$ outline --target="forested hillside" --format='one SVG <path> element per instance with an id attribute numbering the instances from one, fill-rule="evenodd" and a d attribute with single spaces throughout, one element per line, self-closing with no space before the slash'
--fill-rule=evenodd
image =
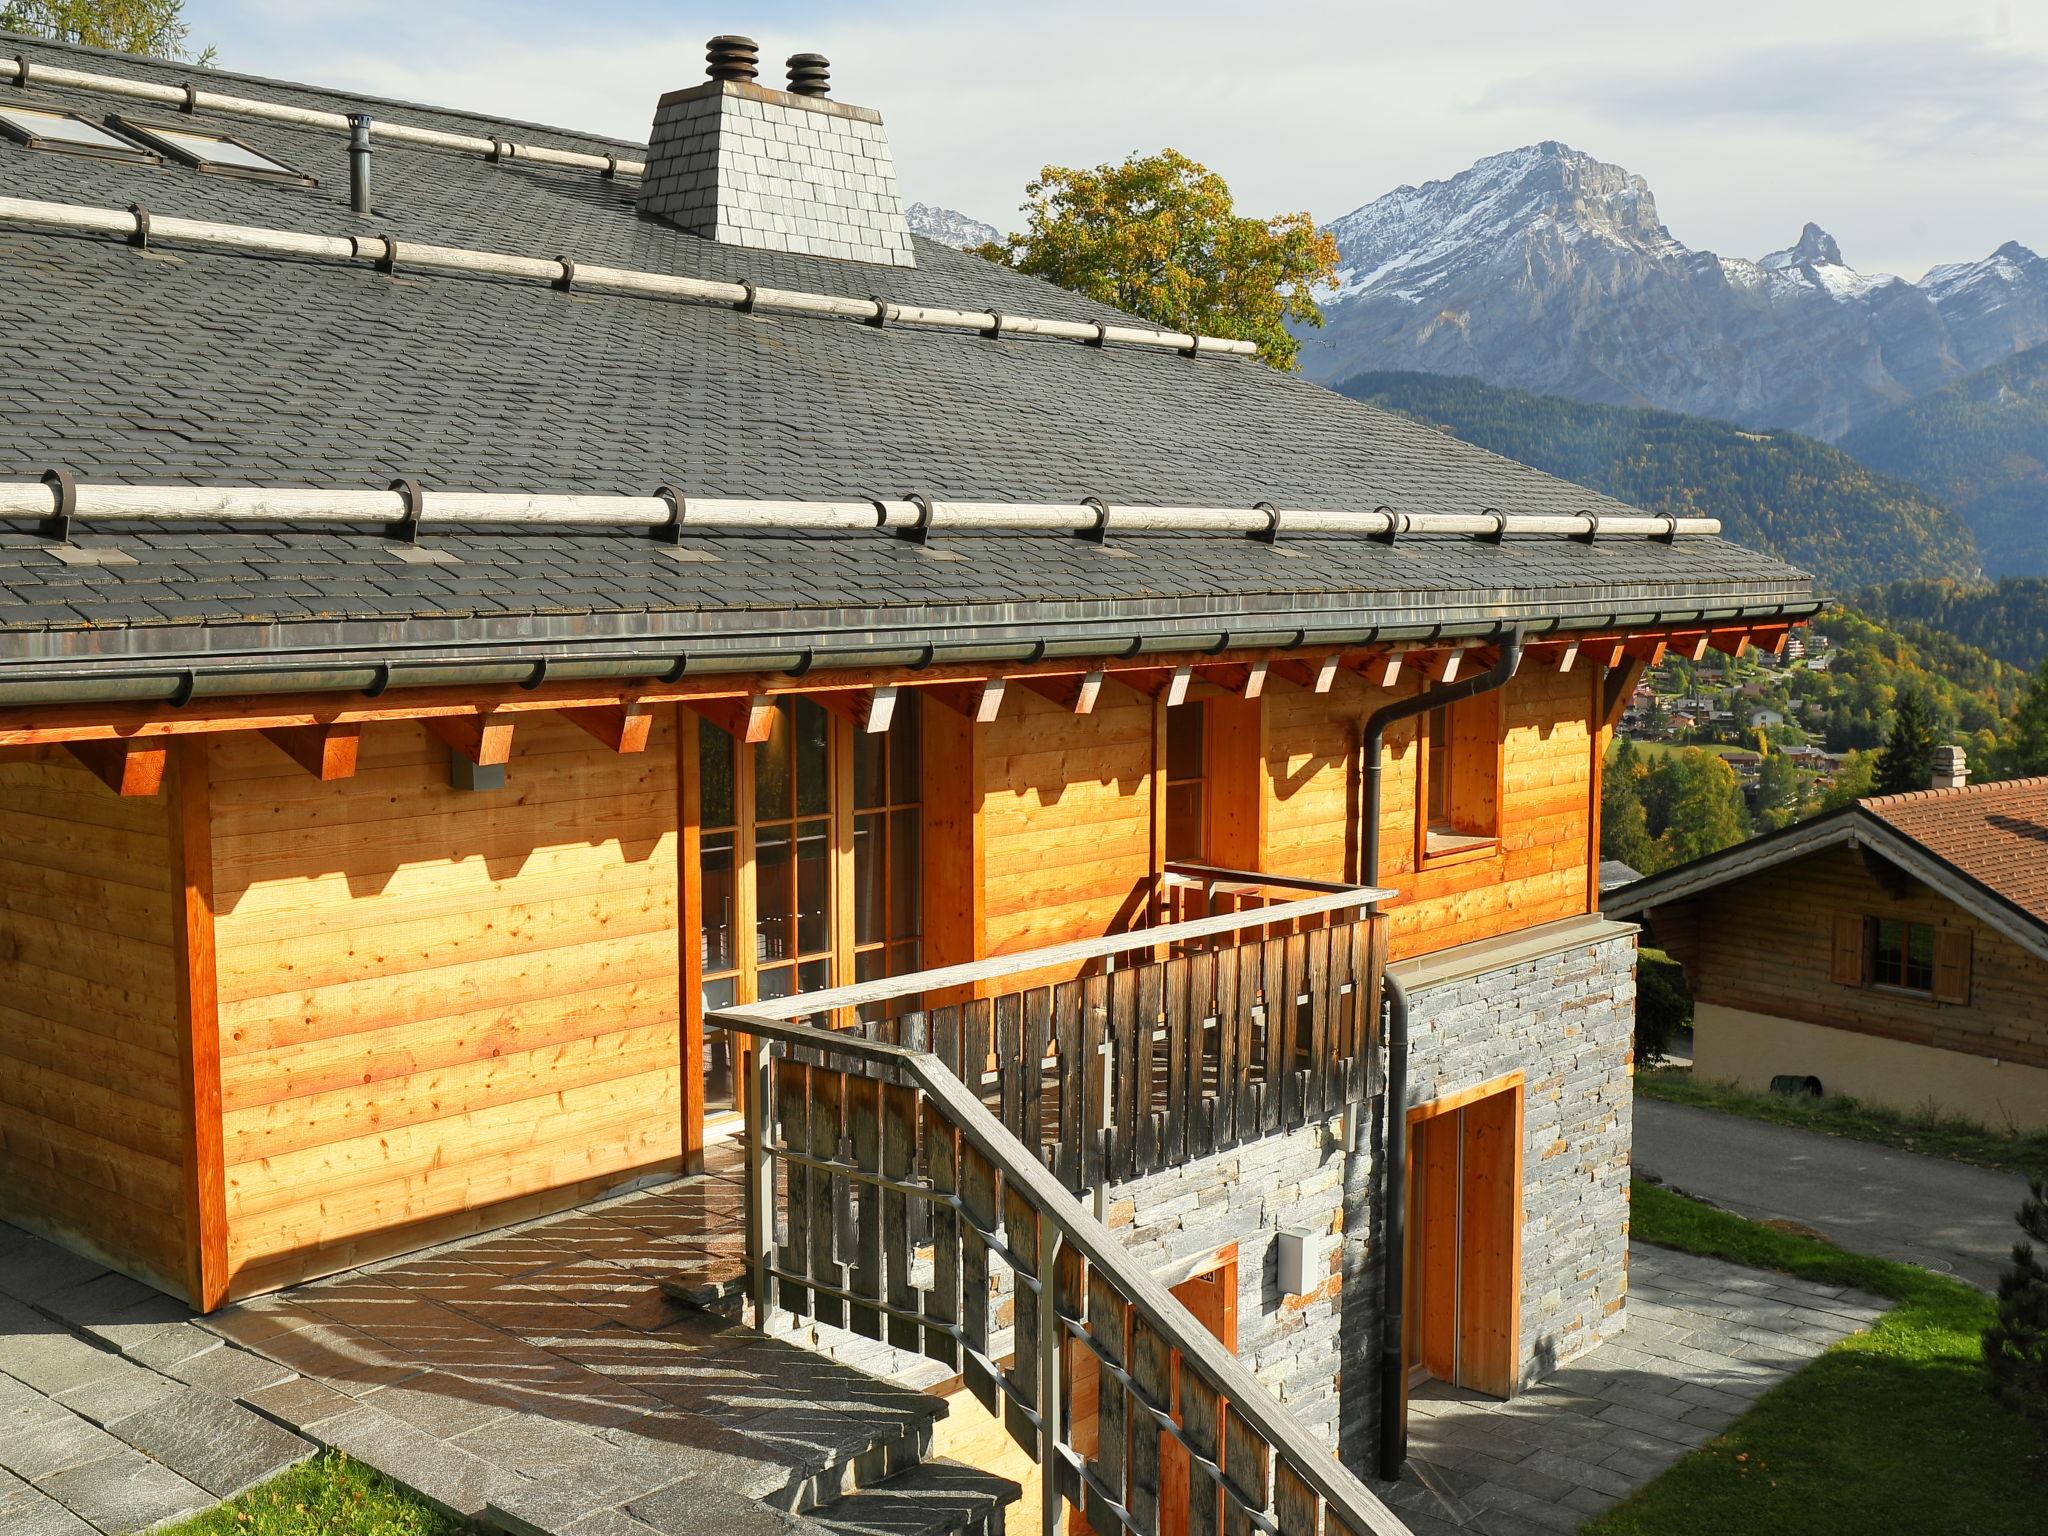
<path id="1" fill-rule="evenodd" d="M 1754 432 L 1721 422 L 1660 411 L 1583 404 L 1561 398 L 1493 387 L 1474 379 L 1421 373 L 1371 372 L 1340 384 L 1341 392 L 1418 418 L 1461 438 L 1652 511 L 1720 517 L 1730 539 L 1771 551 L 1811 571 L 1836 593 L 1894 580 L 1934 576 L 1967 580 L 1978 572 L 1978 555 L 1969 530 L 1953 512 L 1913 485 L 1882 475 L 1825 444 L 1787 432 Z"/>
<path id="2" fill-rule="evenodd" d="M 2048 578 L 2008 578 L 1989 588 L 1948 581 L 1902 581 L 1875 588 L 1858 596 L 1861 606 L 1893 627 L 1909 633 L 1916 627 L 1943 634 L 2028 671 L 2048 660 Z"/>
<path id="3" fill-rule="evenodd" d="M 1866 465 L 1910 480 L 1957 509 L 1974 532 L 1991 576 L 2048 576 L 2048 345 L 2038 346 L 1865 423 L 1844 437 L 1842 446 Z"/>

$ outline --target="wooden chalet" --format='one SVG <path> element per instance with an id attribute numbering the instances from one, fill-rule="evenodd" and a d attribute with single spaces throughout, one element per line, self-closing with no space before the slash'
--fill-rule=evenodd
<path id="1" fill-rule="evenodd" d="M 1689 520 L 1658 519 L 1262 366 L 1235 344 L 1167 332 L 905 231 L 878 116 L 714 53 L 714 79 L 663 98 L 648 146 L 26 43 L 0 79 L 0 283 L 9 298 L 0 401 L 0 1213 L 205 1310 L 696 1169 L 709 1142 L 737 1137 L 750 1171 L 748 1296 L 823 1348 L 873 1347 L 879 1372 L 924 1355 L 1000 1408 L 1063 1504 L 1104 1532 L 1256 1512 L 1283 1531 L 1398 1528 L 1363 1489 L 1386 1388 L 1428 1374 L 1505 1395 L 1622 1322 L 1633 930 L 1598 916 L 1599 764 L 1642 668 L 1668 650 L 1775 648 L 1816 606 L 1809 578 Z M 1151 1440 L 1129 1428 L 1167 1410 L 1170 1359 L 1183 1421 Z M 1381 977 L 1401 982 L 1392 1060 Z"/>

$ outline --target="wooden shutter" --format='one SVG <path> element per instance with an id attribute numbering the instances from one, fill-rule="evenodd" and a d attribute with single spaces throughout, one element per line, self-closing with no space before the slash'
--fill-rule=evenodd
<path id="1" fill-rule="evenodd" d="M 1842 985 L 1859 986 L 1864 985 L 1866 974 L 1865 946 L 1867 927 L 1866 921 L 1861 915 L 1839 914 L 1834 918 L 1831 980 Z"/>
<path id="2" fill-rule="evenodd" d="M 1935 939 L 1933 993 L 1936 1000 L 1944 1003 L 1967 1004 L 1969 1000 L 1972 959 L 1972 934 L 1968 929 L 1942 929 L 1936 930 Z"/>

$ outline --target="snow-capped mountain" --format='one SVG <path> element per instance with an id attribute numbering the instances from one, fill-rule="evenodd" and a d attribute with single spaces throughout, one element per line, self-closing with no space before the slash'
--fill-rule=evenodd
<path id="1" fill-rule="evenodd" d="M 966 249 L 1001 238 L 1000 233 L 994 226 L 972 218 L 955 210 L 912 201 L 904 211 L 912 233 L 958 249 Z"/>
<path id="2" fill-rule="evenodd" d="M 1918 283 L 1854 270 L 1831 235 L 1809 223 L 1793 245 L 1753 260 L 1691 249 L 1670 233 L 1643 178 L 1552 140 L 1487 158 L 1448 180 L 1397 189 L 1331 223 L 1342 257 L 1335 287 L 1324 297 L 1325 329 L 1304 333 L 1303 364 L 1311 376 L 1334 384 L 1369 368 L 1448 372 L 1603 403 L 1648 405 L 1836 438 L 1860 420 L 2048 338 L 2048 261 L 2013 243 L 1979 262 L 1937 267 Z"/>

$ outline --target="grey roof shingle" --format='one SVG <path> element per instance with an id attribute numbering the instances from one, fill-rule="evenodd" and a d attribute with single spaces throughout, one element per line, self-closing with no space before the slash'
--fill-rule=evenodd
<path id="1" fill-rule="evenodd" d="M 1623 511 L 1618 503 L 1251 362 L 780 316 L 486 279 L 418 275 L 44 233 L 0 226 L 0 375 L 0 479 L 66 466 L 84 478 L 136 482 L 380 487 L 399 474 L 445 489 L 644 493 L 665 482 L 702 496 L 843 497 L 907 493 L 982 500 L 1344 507 L 1440 511 Z M 950 541 L 967 558 L 941 561 L 883 534 L 695 540 L 718 561 L 684 565 L 630 533 L 430 529 L 429 541 L 462 563 L 408 566 L 374 530 L 87 526 L 81 540 L 126 550 L 134 565 L 63 566 L 29 526 L 0 524 L 0 655 L 19 659 L 300 650 L 366 644 L 665 644 L 739 636 L 946 634 L 1059 625 L 1122 633 L 1395 624 L 1433 625 L 1472 615 L 1574 617 L 1808 602 L 1809 577 L 1717 539 L 1645 542 L 1299 539 L 1290 556 L 1241 539 L 1171 535 L 1133 537 L 1125 560 L 1064 536 L 980 535 Z M 379 214 L 359 221 L 347 211 L 345 141 L 339 133 L 221 119 L 233 132 L 320 179 L 312 190 L 0 146 L 0 195 L 331 233 L 365 230 L 408 239 L 902 301 L 1085 320 L 1114 312 L 987 262 L 921 240 L 915 270 L 737 250 L 638 217 L 631 179 L 382 144 L 373 155 Z M 638 147 L 414 107 L 368 107 L 392 119 L 609 153 Z M 21 42 L 30 58 L 183 84 L 191 69 Z M 341 111 L 358 97 L 206 73 L 205 86 Z M 93 93 L 31 89 L 86 114 L 172 115 Z"/>

